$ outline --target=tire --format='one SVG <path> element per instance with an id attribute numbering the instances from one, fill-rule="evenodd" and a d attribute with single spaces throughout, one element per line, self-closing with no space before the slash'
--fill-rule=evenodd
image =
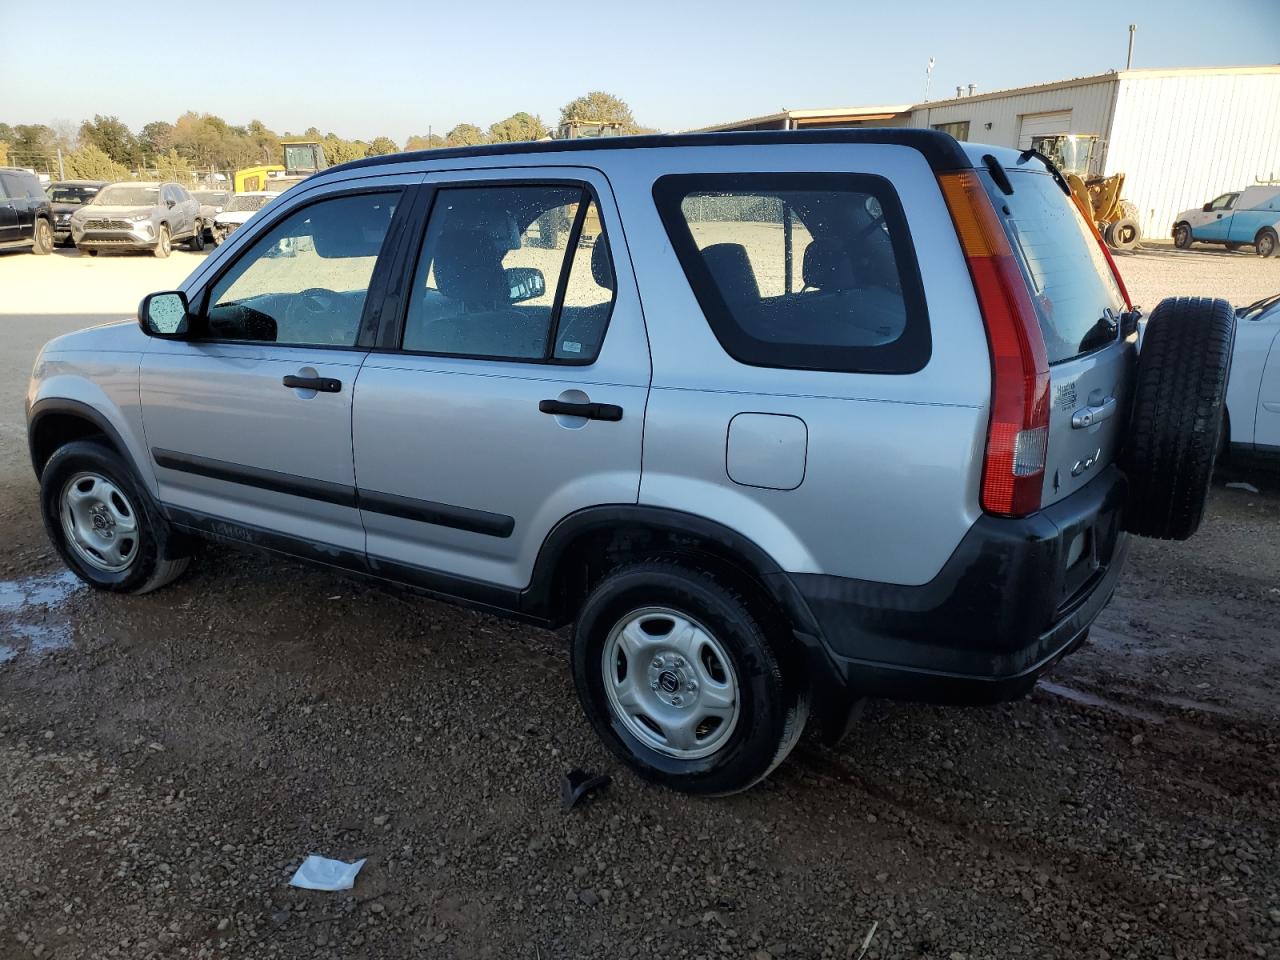
<path id="1" fill-rule="evenodd" d="M 167 584 L 185 572 L 189 557 L 167 557 L 173 537 L 171 528 L 123 459 L 113 449 L 100 442 L 81 439 L 58 448 L 47 462 L 40 476 L 40 501 L 46 531 L 67 566 L 83 581 L 99 590 L 142 595 Z"/>
<path id="2" fill-rule="evenodd" d="M 745 596 L 707 573 L 674 561 L 656 560 L 623 567 L 608 575 L 589 595 L 576 622 L 572 644 L 573 673 L 579 697 L 592 727 L 613 753 L 645 779 L 694 795 L 723 795 L 747 789 L 767 775 L 791 752 L 808 717 L 808 692 L 799 668 L 792 664 L 787 650 L 770 638 L 787 636 L 766 611 L 754 611 Z M 628 695 L 624 678 L 633 676 L 642 681 Z M 672 719 L 686 720 L 684 736 Z"/>
<path id="3" fill-rule="evenodd" d="M 95 257 L 99 255 L 99 250 L 92 248 L 86 249 L 78 248 L 78 252 L 86 254 L 91 257 Z"/>
<path id="4" fill-rule="evenodd" d="M 158 258 L 166 258 L 170 255 L 172 248 L 172 242 L 170 230 L 168 224 L 162 224 L 156 245 L 153 249 L 154 256 Z"/>
<path id="5" fill-rule="evenodd" d="M 1259 232 L 1255 240 L 1255 250 L 1258 256 L 1264 258 L 1276 257 L 1280 250 L 1280 243 L 1276 231 L 1267 228 Z"/>
<path id="6" fill-rule="evenodd" d="M 1236 320 L 1233 308 L 1226 300 L 1203 298 L 1170 298 L 1161 302 L 1151 314 L 1143 339 L 1138 365 L 1131 422 L 1121 463 L 1129 481 L 1129 498 L 1124 527 L 1134 534 L 1159 539 L 1184 540 L 1194 534 L 1201 522 L 1223 427 L 1225 394 L 1234 343 Z"/>
<path id="7" fill-rule="evenodd" d="M 52 228 L 48 220 L 41 217 L 35 220 L 33 233 L 32 253 L 36 255 L 47 255 L 52 253 L 54 245 Z"/>
<path id="8" fill-rule="evenodd" d="M 192 237 L 188 242 L 188 249 L 193 252 L 201 252 L 205 249 L 204 228 L 202 223 L 197 221 L 195 225 L 195 231 Z"/>
<path id="9" fill-rule="evenodd" d="M 1175 247 L 1181 249 L 1189 249 L 1192 245 L 1194 241 L 1192 235 L 1190 225 L 1184 222 L 1181 222 L 1174 226 L 1173 237 Z"/>
<path id="10" fill-rule="evenodd" d="M 1130 250 L 1137 246 L 1141 236 L 1136 220 L 1130 217 L 1124 217 L 1108 225 L 1104 239 L 1113 249 L 1122 250 Z"/>

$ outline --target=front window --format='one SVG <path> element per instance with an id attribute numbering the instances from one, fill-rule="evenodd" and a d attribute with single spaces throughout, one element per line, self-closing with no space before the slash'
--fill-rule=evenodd
<path id="1" fill-rule="evenodd" d="M 99 192 L 99 188 L 86 186 L 55 186 L 49 191 L 50 202 L 77 205 L 88 203 Z"/>
<path id="2" fill-rule="evenodd" d="M 89 203 L 106 206 L 156 206 L 159 200 L 161 190 L 157 187 L 143 187 L 128 185 L 111 185 L 101 190 Z"/>
<path id="3" fill-rule="evenodd" d="M 711 329 L 729 354 L 741 362 L 760 366 L 855 372 L 909 373 L 924 367 L 931 349 L 927 312 L 917 263 L 901 204 L 887 180 L 865 174 L 767 174 L 665 176 L 655 185 L 654 194 L 671 242 Z"/>
<path id="4" fill-rule="evenodd" d="M 375 264 L 400 195 L 396 192 L 334 197 L 299 208 L 256 238 L 246 253 L 212 286 L 204 329 L 196 332 L 204 339 L 269 342 L 288 345 L 354 346 Z"/>
<path id="5" fill-rule="evenodd" d="M 1228 193 L 1215 198 L 1209 208 L 1214 211 L 1230 210 L 1233 206 L 1235 201 L 1239 195 L 1238 193 Z"/>

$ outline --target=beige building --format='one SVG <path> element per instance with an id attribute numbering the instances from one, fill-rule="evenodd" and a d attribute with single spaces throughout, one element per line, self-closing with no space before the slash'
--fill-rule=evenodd
<path id="1" fill-rule="evenodd" d="M 944 130 L 962 140 L 1025 149 L 1036 144 L 1037 138 L 1068 134 L 1096 137 L 1089 160 L 1090 172 L 1108 175 L 1122 171 L 1127 177 L 1123 196 L 1138 208 L 1141 229 L 1145 237 L 1167 238 L 1177 212 L 1199 205 L 1224 192 L 1280 176 L 1280 65 L 1241 67 L 1127 70 L 992 92 L 976 92 L 911 106 L 796 110 L 704 129 L 712 130 L 791 129 L 798 127 L 882 125 L 928 127 Z"/>

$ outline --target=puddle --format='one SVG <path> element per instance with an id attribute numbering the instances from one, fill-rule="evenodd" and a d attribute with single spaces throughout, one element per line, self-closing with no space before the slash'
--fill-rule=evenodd
<path id="1" fill-rule="evenodd" d="M 14 622 L 0 624 L 0 664 L 14 659 L 20 652 L 25 651 L 36 655 L 70 645 L 72 638 L 71 624 L 65 622 L 43 622 L 51 612 L 85 587 L 69 570 L 58 574 L 30 577 L 0 582 L 0 618 Z M 42 622 L 30 622 L 37 618 Z"/>

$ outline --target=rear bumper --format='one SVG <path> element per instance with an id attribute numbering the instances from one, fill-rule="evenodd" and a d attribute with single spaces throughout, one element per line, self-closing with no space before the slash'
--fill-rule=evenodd
<path id="1" fill-rule="evenodd" d="M 1119 468 L 1112 466 L 1075 494 L 1031 516 L 1019 519 L 980 517 L 935 579 L 921 586 L 901 586 L 821 575 L 786 574 L 812 613 L 820 637 L 802 637 L 811 651 L 822 648 L 836 688 L 843 687 L 849 696 L 875 696 L 948 703 L 991 703 L 1023 695 L 1053 663 L 1083 643 L 1090 626 L 1112 596 L 1127 550 L 1127 536 L 1121 528 L 1127 483 Z"/>

